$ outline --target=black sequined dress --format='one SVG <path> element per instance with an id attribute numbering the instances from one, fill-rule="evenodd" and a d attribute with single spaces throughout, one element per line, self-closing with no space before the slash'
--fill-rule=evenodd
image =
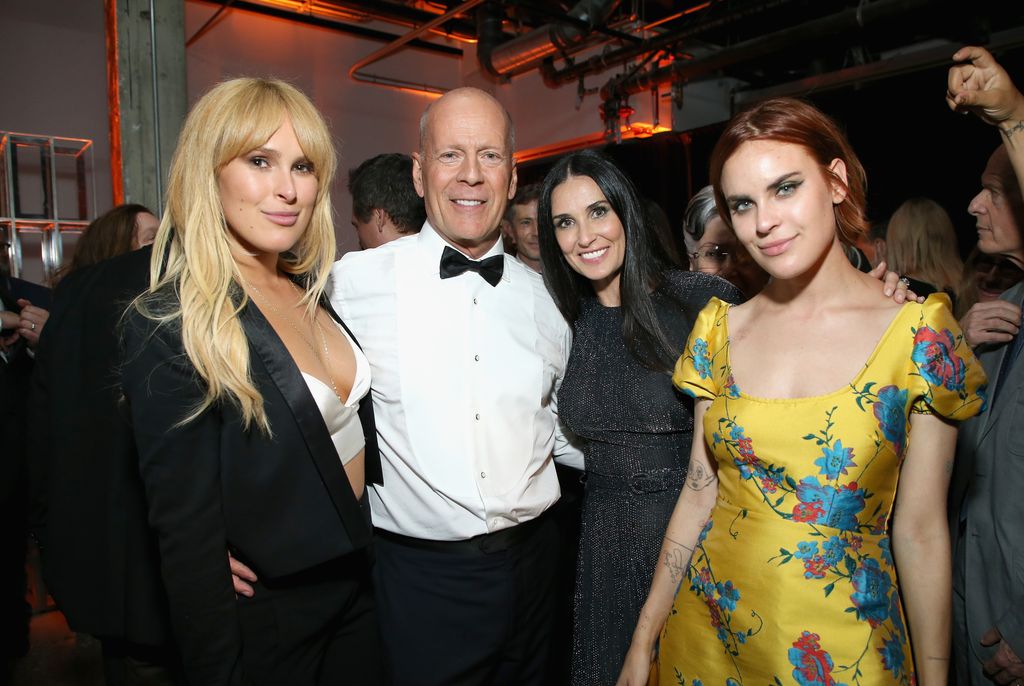
<path id="1" fill-rule="evenodd" d="M 685 478 L 692 435 L 692 403 L 674 389 L 669 374 L 648 370 L 629 353 L 623 339 L 621 309 L 603 307 L 592 297 L 582 303 L 570 357 L 559 395 L 559 416 L 576 435 L 585 439 L 586 483 L 575 593 L 572 669 L 572 683 L 581 686 L 613 686 L 618 676 L 653 575 L 665 529 Z M 671 271 L 653 296 L 659 320 L 671 343 L 683 349 L 694 318 L 712 296 L 738 303 L 740 292 L 722 279 L 695 272 Z"/>

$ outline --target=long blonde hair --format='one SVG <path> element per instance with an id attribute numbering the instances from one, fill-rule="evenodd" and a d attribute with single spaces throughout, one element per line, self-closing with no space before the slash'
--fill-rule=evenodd
<path id="1" fill-rule="evenodd" d="M 963 264 L 958 252 L 956 234 L 948 213 L 936 202 L 928 198 L 919 197 L 907 200 L 898 208 L 889 221 L 886 236 L 886 256 L 889 269 L 901 274 L 911 275 L 935 286 L 941 290 L 952 290 L 958 288 L 963 272 Z"/>
<path id="2" fill-rule="evenodd" d="M 184 350 L 206 387 L 205 397 L 181 423 L 187 423 L 220 401 L 237 403 L 246 429 L 255 422 L 269 436 L 270 430 L 261 395 L 251 378 L 248 342 L 238 316 L 248 299 L 240 284 L 243 278 L 232 256 L 218 185 L 218 174 L 231 160 L 264 144 L 288 117 L 304 154 L 312 164 L 319 185 L 309 225 L 291 252 L 281 255 L 280 269 L 297 276 L 306 289 L 303 302 L 312 316 L 324 292 L 336 251 L 330 189 L 338 160 L 327 125 L 311 101 L 296 88 L 282 81 L 258 78 L 239 78 L 216 85 L 194 105 L 182 128 L 169 172 L 165 211 L 154 243 L 149 290 L 134 302 L 141 314 L 164 325 L 179 322 Z"/>

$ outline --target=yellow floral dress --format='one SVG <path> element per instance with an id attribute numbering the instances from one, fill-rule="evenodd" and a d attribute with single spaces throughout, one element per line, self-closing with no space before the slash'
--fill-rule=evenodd
<path id="1" fill-rule="evenodd" d="M 660 641 L 658 676 L 661 684 L 692 686 L 783 685 L 816 686 L 914 684 L 914 667 L 890 545 L 889 522 L 912 413 L 934 413 L 958 421 L 977 414 L 985 404 L 984 377 L 948 307 L 946 296 L 937 294 L 922 304 L 906 304 L 897 314 L 855 380 L 839 390 L 814 398 L 762 399 L 746 396 L 733 378 L 729 364 L 728 304 L 713 298 L 699 316 L 672 379 L 684 393 L 713 400 L 704 418 L 704 437 L 718 465 L 719 493 L 713 515 L 701 534 Z"/>

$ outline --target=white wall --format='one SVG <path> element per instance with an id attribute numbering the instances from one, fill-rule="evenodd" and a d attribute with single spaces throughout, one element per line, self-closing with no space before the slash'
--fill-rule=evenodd
<path id="1" fill-rule="evenodd" d="M 94 140 L 94 167 L 96 179 L 97 214 L 112 207 L 106 77 L 105 34 L 103 2 L 99 0 L 0 0 L 0 61 L 3 77 L 0 93 L 0 130 L 88 139 Z"/>

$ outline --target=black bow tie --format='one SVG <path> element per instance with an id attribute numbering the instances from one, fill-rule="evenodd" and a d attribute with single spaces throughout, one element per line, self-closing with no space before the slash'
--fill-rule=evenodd
<path id="1" fill-rule="evenodd" d="M 497 255 L 478 261 L 471 260 L 451 247 L 445 246 L 440 262 L 440 278 L 445 279 L 460 275 L 468 270 L 478 272 L 482 278 L 492 286 L 496 286 L 502 277 L 504 264 L 503 255 Z"/>

